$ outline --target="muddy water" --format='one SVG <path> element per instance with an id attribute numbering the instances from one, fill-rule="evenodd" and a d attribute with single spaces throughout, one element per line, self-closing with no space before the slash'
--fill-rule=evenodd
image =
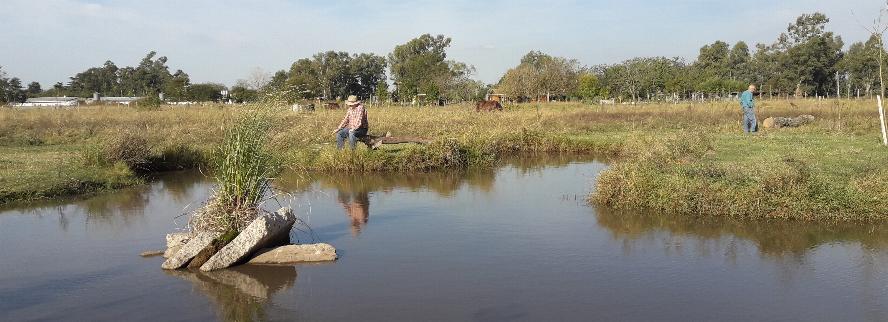
<path id="1" fill-rule="evenodd" d="M 161 271 L 161 258 L 140 258 L 140 251 L 163 248 L 163 235 L 185 223 L 177 215 L 206 199 L 212 183 L 197 173 L 178 173 L 162 177 L 151 185 L 82 200 L 0 210 L 0 320 L 114 320 L 137 321 L 217 320 L 356 320 L 360 321 L 425 320 L 465 321 L 634 320 L 763 320 L 888 321 L 888 230 L 885 226 L 859 225 L 834 226 L 791 223 L 742 223 L 729 221 L 678 219 L 598 211 L 582 202 L 604 164 L 575 158 L 543 157 L 513 161 L 498 169 L 484 172 L 349 176 L 284 176 L 277 184 L 292 195 L 281 195 L 268 207 L 292 203 L 312 229 L 298 234 L 300 239 L 325 241 L 339 247 L 341 260 L 327 264 L 267 267 L 244 266 L 211 274 Z"/>

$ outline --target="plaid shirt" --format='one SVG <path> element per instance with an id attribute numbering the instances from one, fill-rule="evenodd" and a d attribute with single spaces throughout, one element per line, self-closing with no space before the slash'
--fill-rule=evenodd
<path id="1" fill-rule="evenodd" d="M 361 128 L 369 128 L 369 124 L 367 118 L 367 113 L 362 103 L 354 107 L 349 107 L 346 114 L 344 118 L 339 125 L 339 129 L 346 128 L 353 130 Z"/>

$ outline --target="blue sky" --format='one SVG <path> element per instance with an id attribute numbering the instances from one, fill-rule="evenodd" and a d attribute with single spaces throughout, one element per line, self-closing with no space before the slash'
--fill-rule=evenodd
<path id="1" fill-rule="evenodd" d="M 231 85 L 238 79 L 245 78 L 258 67 L 268 72 L 287 68 L 294 60 L 327 50 L 387 54 L 395 46 L 423 33 L 444 34 L 454 39 L 448 57 L 477 66 L 477 78 L 493 83 L 529 50 L 540 50 L 550 54 L 574 58 L 586 65 L 617 62 L 636 56 L 681 56 L 693 61 L 700 46 L 715 40 L 770 43 L 800 14 L 821 11 L 831 18 L 829 29 L 841 35 L 847 44 L 865 39 L 867 35 L 857 20 L 872 21 L 885 0 L 759 0 L 741 1 L 703 0 L 648 1 L 636 0 L 614 1 L 463 1 L 306 1 L 260 0 L 249 1 L 207 0 L 178 1 L 170 0 L 141 1 L 133 0 L 2 0 L 0 27 L 4 32 L 0 53 L 0 64 L 6 72 L 27 82 L 37 80 L 46 87 L 88 68 L 112 60 L 119 66 L 135 65 L 151 49 L 168 57 L 171 69 L 184 69 L 195 82 L 213 81 Z"/>

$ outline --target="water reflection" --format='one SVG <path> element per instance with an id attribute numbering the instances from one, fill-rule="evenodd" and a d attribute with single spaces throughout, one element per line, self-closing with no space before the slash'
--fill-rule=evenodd
<path id="1" fill-rule="evenodd" d="M 150 211 L 152 203 L 167 203 L 167 198 L 174 204 L 198 204 L 202 201 L 200 195 L 205 193 L 210 179 L 198 171 L 182 171 L 163 174 L 151 180 L 155 180 L 149 185 L 136 186 L 121 189 L 112 193 L 101 193 L 96 195 L 74 198 L 64 198 L 25 204 L 13 204 L 0 207 L 0 212 L 11 209 L 15 209 L 12 213 L 20 213 L 32 215 L 37 217 L 52 216 L 58 217 L 58 224 L 62 231 L 67 231 L 72 223 L 71 218 L 82 217 L 86 226 L 116 229 L 128 227 L 145 223 L 146 211 Z M 173 217 L 177 213 L 168 213 Z"/>
<path id="2" fill-rule="evenodd" d="M 351 220 L 351 227 L 352 235 L 355 236 L 359 235 L 363 226 L 366 225 L 369 219 L 369 194 L 365 191 L 353 191 L 339 190 L 337 200 Z"/>
<path id="3" fill-rule="evenodd" d="M 274 295 L 291 288 L 295 285 L 297 276 L 296 268 L 292 266 L 266 266 L 245 265 L 234 268 L 211 272 L 191 271 L 164 271 L 169 275 L 175 276 L 193 284 L 194 288 L 211 300 L 218 311 L 219 320 L 227 321 L 255 321 L 268 319 L 266 311 Z"/>
<path id="4" fill-rule="evenodd" d="M 682 241 L 690 238 L 700 241 L 712 241 L 729 255 L 737 253 L 736 242 L 744 240 L 752 242 L 762 255 L 773 258 L 794 258 L 800 261 L 813 249 L 826 244 L 850 242 L 858 243 L 862 249 L 870 251 L 888 248 L 888 224 L 870 224 L 863 230 L 860 223 L 813 223 L 786 221 L 750 221 L 719 218 L 705 218 L 682 216 L 665 216 L 612 212 L 600 209 L 596 211 L 597 224 L 611 231 L 614 239 L 621 241 L 626 245 L 652 237 L 661 232 L 668 233 L 663 239 L 658 239 L 654 242 L 664 242 L 667 250 L 674 250 L 683 246 Z M 703 254 L 714 251 L 697 248 L 698 253 Z"/>

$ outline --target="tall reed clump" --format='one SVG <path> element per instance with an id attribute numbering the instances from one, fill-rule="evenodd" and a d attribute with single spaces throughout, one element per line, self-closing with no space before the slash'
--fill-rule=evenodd
<path id="1" fill-rule="evenodd" d="M 278 168 L 277 163 L 266 147 L 270 125 L 268 118 L 256 112 L 251 112 L 239 117 L 226 128 L 223 140 L 213 155 L 213 175 L 217 182 L 217 187 L 211 199 L 191 217 L 190 227 L 196 231 L 214 231 L 226 233 L 236 233 L 241 231 L 259 215 L 261 203 L 270 189 L 270 178 Z"/>

